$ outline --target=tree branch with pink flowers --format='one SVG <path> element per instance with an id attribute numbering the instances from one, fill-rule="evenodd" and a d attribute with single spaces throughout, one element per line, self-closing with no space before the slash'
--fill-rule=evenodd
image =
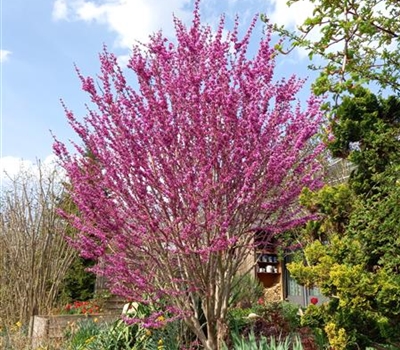
<path id="1" fill-rule="evenodd" d="M 295 97 L 304 82 L 294 76 L 284 80 L 274 80 L 275 52 L 271 44 L 271 33 L 265 33 L 252 59 L 248 50 L 255 19 L 243 39 L 238 36 L 238 19 L 230 32 L 226 30 L 223 16 L 216 31 L 201 23 L 199 5 L 197 0 L 192 25 L 188 28 L 175 17 L 176 41 L 169 41 L 161 33 L 153 34 L 148 44 L 134 46 L 127 73 L 119 67 L 116 56 L 104 49 L 100 56 L 101 72 L 96 81 L 78 71 L 84 89 L 90 96 L 92 105 L 82 120 L 65 107 L 67 118 L 82 141 L 73 152 L 68 151 L 66 145 L 56 139 L 54 150 L 67 173 L 71 185 L 70 194 L 79 209 L 79 217 L 64 212 L 81 234 L 72 242 L 84 257 L 95 259 L 99 262 L 95 271 L 108 277 L 111 292 L 136 301 L 156 306 L 157 312 L 144 322 L 149 326 L 160 326 L 160 313 L 167 319 L 182 318 L 200 340 L 205 349 L 217 349 L 222 337 L 233 279 L 252 250 L 255 231 L 264 229 L 273 234 L 295 227 L 307 220 L 296 203 L 302 188 L 319 188 L 321 164 L 318 160 L 323 147 L 317 136 L 323 118 L 318 98 L 311 96 L 303 109 Z M 126 75 L 133 72 L 138 86 L 128 84 Z M 206 330 L 200 322 L 199 309 L 207 319 Z"/>

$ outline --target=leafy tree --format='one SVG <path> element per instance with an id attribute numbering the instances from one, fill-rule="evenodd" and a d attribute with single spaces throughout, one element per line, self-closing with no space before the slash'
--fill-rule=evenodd
<path id="1" fill-rule="evenodd" d="M 303 284 L 319 286 L 325 295 L 331 297 L 330 306 L 324 309 L 324 319 L 326 330 L 330 329 L 330 339 L 333 343 L 338 341 L 339 331 L 335 333 L 332 329 L 342 330 L 342 339 L 346 339 L 346 348 L 358 348 L 373 345 L 377 342 L 392 343 L 398 347 L 400 343 L 399 327 L 400 321 L 400 242 L 398 233 L 400 229 L 400 157 L 399 152 L 400 118 L 399 99 L 394 97 L 378 98 L 366 90 L 358 90 L 352 98 L 346 96 L 337 110 L 341 123 L 334 126 L 333 131 L 337 137 L 331 141 L 329 146 L 334 155 L 339 155 L 351 160 L 355 166 L 348 183 L 336 186 L 328 186 L 314 193 L 310 191 L 305 192 L 302 199 L 309 209 L 320 216 L 320 220 L 308 222 L 304 234 L 306 239 L 313 238 L 312 243 L 304 247 L 305 265 L 302 260 L 289 265 L 290 273 Z"/>
<path id="2" fill-rule="evenodd" d="M 76 146 L 77 155 L 70 154 L 63 143 L 55 141 L 54 149 L 71 182 L 70 194 L 79 211 L 79 217 L 65 213 L 80 232 L 74 243 L 84 257 L 98 260 L 97 273 L 107 276 L 113 293 L 147 304 L 151 303 L 157 311 L 145 320 L 145 326 L 161 326 L 167 319 L 182 318 L 196 335 L 206 349 L 217 349 L 224 336 L 228 303 L 231 293 L 233 279 L 252 250 L 255 232 L 265 229 L 273 234 L 300 224 L 307 219 L 294 204 L 303 187 L 317 188 L 320 184 L 318 156 L 323 148 L 319 140 L 314 138 L 322 121 L 319 99 L 311 97 L 304 112 L 294 101 L 303 81 L 294 78 L 273 82 L 275 50 L 270 47 L 270 32 L 260 42 L 258 51 L 253 58 L 248 58 L 247 50 L 255 20 L 242 40 L 238 36 L 238 20 L 232 31 L 225 32 L 223 17 L 216 32 L 201 24 L 197 0 L 192 26 L 187 28 L 175 18 L 176 43 L 170 42 L 159 33 L 152 36 L 148 45 L 134 47 L 128 67 L 134 72 L 138 83 L 138 89 L 129 86 L 115 56 L 105 49 L 101 56 L 101 88 L 97 88 L 93 79 L 78 72 L 85 92 L 89 93 L 94 106 L 81 122 L 66 108 L 66 114 L 73 128 L 82 140 L 84 147 Z M 203 314 L 206 319 L 206 328 L 199 320 Z"/>
<path id="3" fill-rule="evenodd" d="M 345 91 L 352 91 L 353 87 L 372 83 L 379 88 L 387 88 L 397 94 L 400 90 L 400 24 L 398 20 L 400 16 L 400 3 L 395 0 L 346 0 L 342 1 L 322 0 L 310 0 L 314 5 L 313 17 L 307 18 L 299 28 L 300 34 L 290 32 L 284 28 L 275 26 L 275 30 L 290 39 L 292 47 L 302 47 L 308 51 L 310 59 L 320 58 L 309 67 L 320 72 L 320 76 L 314 84 L 314 91 L 318 94 L 328 92 L 339 94 Z M 288 6 L 303 0 L 288 0 Z"/>
<path id="4" fill-rule="evenodd" d="M 364 345 L 376 341 L 398 342 L 398 327 L 400 310 L 398 303 L 399 282 L 398 257 L 400 243 L 397 238 L 399 229 L 398 209 L 399 179 L 399 98 L 393 96 L 386 99 L 378 97 L 362 88 L 368 87 L 398 94 L 400 89 L 399 22 L 400 7 L 398 1 L 384 0 L 343 1 L 311 0 L 314 5 L 313 15 L 299 28 L 300 36 L 276 25 L 274 29 L 291 40 L 291 48 L 298 46 L 306 49 L 312 62 L 311 68 L 320 72 L 318 79 L 314 82 L 313 89 L 316 94 L 332 93 L 334 105 L 329 107 L 331 114 L 328 142 L 332 155 L 352 163 L 353 169 L 348 184 L 326 187 L 317 192 L 306 192 L 302 199 L 312 212 L 320 216 L 320 220 L 309 222 L 303 233 L 303 242 L 313 242 L 305 248 L 306 267 L 301 261 L 291 265 L 291 274 L 303 283 L 319 286 L 325 294 L 332 297 L 328 307 L 317 318 L 321 319 L 332 346 L 349 348 Z M 289 6 L 302 0 L 287 1 Z"/>
<path id="5" fill-rule="evenodd" d="M 400 124 L 400 99 L 393 96 L 386 99 L 378 97 L 366 90 L 360 88 L 355 90 L 352 98 L 345 98 L 337 110 L 337 122 L 332 124 L 332 132 L 334 137 L 329 146 L 333 156 L 347 159 L 353 163 L 356 167 L 350 179 L 352 188 L 359 194 L 370 196 L 385 178 L 388 168 L 392 168 L 396 164 L 400 164 L 399 146 Z"/>

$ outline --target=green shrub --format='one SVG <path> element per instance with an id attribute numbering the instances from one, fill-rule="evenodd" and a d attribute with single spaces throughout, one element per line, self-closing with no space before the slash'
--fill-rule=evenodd
<path id="1" fill-rule="evenodd" d="M 78 322 L 77 324 L 70 325 L 65 334 L 66 340 L 66 350 L 92 350 L 94 345 L 98 343 L 98 338 L 102 330 L 102 327 L 105 327 L 105 325 L 101 325 L 96 322 L 92 319 L 87 319 Z"/>
<path id="2" fill-rule="evenodd" d="M 234 332 L 240 333 L 245 327 L 254 322 L 255 321 L 247 317 L 251 314 L 261 315 L 263 307 L 259 305 L 256 305 L 251 308 L 233 308 L 228 310 L 228 315 L 227 317 L 229 329 Z"/>
<path id="3" fill-rule="evenodd" d="M 145 328 L 139 324 L 129 324 L 121 319 L 116 321 L 111 324 L 98 324 L 91 319 L 80 322 L 75 327 L 71 327 L 66 333 L 66 337 L 67 341 L 65 350 L 162 350 L 179 350 L 187 341 L 185 338 L 185 328 L 180 321 L 166 322 L 164 326 L 159 328 Z M 143 318 L 150 315 L 151 307 L 139 303 L 127 317 Z"/>
<path id="4" fill-rule="evenodd" d="M 65 278 L 62 283 L 61 291 L 58 297 L 58 303 L 62 304 L 66 304 L 76 300 L 85 301 L 94 298 L 95 285 L 96 277 L 94 273 L 87 271 L 87 269 L 93 266 L 94 262 L 90 260 L 84 259 L 80 257 L 76 257 L 68 270 Z"/>
<path id="5" fill-rule="evenodd" d="M 287 325 L 289 331 L 293 331 L 297 329 L 301 326 L 301 319 L 299 313 L 299 307 L 296 305 L 286 301 L 279 302 L 266 303 L 263 311 L 263 315 L 265 318 L 269 318 L 273 320 L 274 317 L 279 319 L 278 321 Z"/>
<path id="6" fill-rule="evenodd" d="M 230 309 L 228 313 L 228 324 L 231 331 L 230 335 L 226 340 L 226 345 L 231 348 L 235 347 L 234 338 L 238 336 L 244 339 L 251 339 L 255 337 L 256 341 L 263 341 L 262 338 L 271 339 L 292 339 L 295 335 L 300 340 L 304 348 L 309 350 L 322 349 L 325 347 L 318 347 L 315 336 L 309 327 L 301 325 L 300 320 L 299 310 L 298 306 L 283 301 L 281 302 L 268 303 L 264 305 L 255 305 L 251 308 L 242 309 L 238 308 Z M 252 313 L 256 315 L 250 318 L 247 316 Z M 319 338 L 318 341 L 323 344 L 323 339 Z"/>
<path id="7" fill-rule="evenodd" d="M 264 288 L 261 284 L 260 281 L 249 274 L 244 275 L 236 275 L 232 283 L 232 288 L 229 303 L 230 307 L 246 308 L 250 308 L 258 303 L 259 299 L 263 297 L 264 293 Z"/>

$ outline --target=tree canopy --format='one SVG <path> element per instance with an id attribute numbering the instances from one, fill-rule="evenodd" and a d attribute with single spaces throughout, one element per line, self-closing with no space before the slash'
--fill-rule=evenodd
<path id="1" fill-rule="evenodd" d="M 336 136 L 329 145 L 333 155 L 339 156 L 352 162 L 354 166 L 348 182 L 340 185 L 327 186 L 316 192 L 308 191 L 303 194 L 302 201 L 311 211 L 319 216 L 319 220 L 309 222 L 303 232 L 303 240 L 309 243 L 304 248 L 305 263 L 302 259 L 289 265 L 290 273 L 302 284 L 319 287 L 324 295 L 331 297 L 331 301 L 319 311 L 320 327 L 333 325 L 344 334 L 342 345 L 347 349 L 370 346 L 376 343 L 387 343 L 398 346 L 400 341 L 398 329 L 400 322 L 400 306 L 398 302 L 400 297 L 400 242 L 398 233 L 400 229 L 400 175 L 399 138 L 400 130 L 399 107 L 400 99 L 393 97 L 385 99 L 377 97 L 366 90 L 359 90 L 354 97 L 345 97 L 337 110 L 337 116 L 341 123 L 335 124 L 333 131 Z M 331 332 L 331 342 L 337 341 L 339 333 Z M 311 314 L 316 310 L 310 309 Z"/>
<path id="2" fill-rule="evenodd" d="M 216 31 L 201 23 L 197 0 L 192 25 L 188 28 L 175 17 L 176 43 L 168 40 L 160 33 L 153 35 L 148 44 L 134 47 L 128 66 L 137 79 L 138 88 L 130 86 L 114 55 L 105 50 L 100 56 L 101 70 L 97 86 L 94 79 L 78 72 L 83 88 L 89 95 L 94 106 L 81 121 L 66 107 L 66 114 L 72 127 L 82 140 L 83 146 L 77 145 L 72 155 L 61 141 L 55 141 L 54 149 L 71 182 L 71 197 L 79 209 L 79 217 L 68 215 L 80 234 L 74 243 L 84 257 L 97 259 L 99 263 L 95 271 L 108 277 L 112 292 L 133 300 L 156 306 L 156 312 L 146 321 L 146 325 L 161 326 L 166 319 L 182 318 L 198 337 L 206 349 L 216 349 L 223 332 L 232 282 L 247 256 L 252 253 L 254 232 L 264 229 L 273 234 L 302 224 L 307 219 L 295 204 L 303 187 L 315 189 L 321 185 L 319 155 L 324 147 L 316 136 L 323 118 L 318 97 L 311 96 L 304 109 L 295 98 L 304 81 L 295 77 L 274 81 L 275 51 L 270 45 L 271 33 L 267 33 L 260 41 L 257 52 L 250 59 L 248 49 L 255 20 L 243 38 L 238 37 L 238 19 L 232 31 L 226 31 L 223 16 Z M 207 321 L 206 330 L 200 322 L 199 306 Z"/>
<path id="3" fill-rule="evenodd" d="M 378 88 L 387 89 L 391 92 L 398 94 L 400 90 L 400 24 L 398 20 L 400 16 L 400 3 L 395 0 L 347 0 L 343 1 L 321 0 L 310 0 L 314 5 L 313 15 L 309 18 L 298 28 L 300 34 L 291 32 L 282 27 L 275 26 L 275 30 L 290 40 L 290 47 L 301 47 L 307 50 L 309 56 L 313 61 L 309 68 L 319 71 L 320 75 L 313 85 L 315 93 L 320 94 L 331 92 L 337 95 L 369 83 Z M 299 2 L 303 0 L 289 0 L 288 5 Z"/>
<path id="4" fill-rule="evenodd" d="M 324 329 L 332 347 L 339 349 L 349 349 L 386 344 L 399 347 L 399 334 L 398 329 L 400 309 L 398 303 L 400 290 L 399 265 L 400 242 L 398 238 L 400 227 L 399 217 L 400 141 L 399 75 L 400 70 L 399 23 L 400 5 L 398 1 L 386 0 L 341 1 L 311 0 L 314 5 L 313 15 L 299 27 L 300 34 L 275 26 L 275 30 L 290 40 L 289 50 L 297 46 L 306 49 L 311 60 L 310 68 L 319 71 L 320 75 L 313 84 L 313 92 L 331 95 L 333 104 L 326 105 L 330 118 L 330 123 L 327 129 L 326 142 L 332 157 L 351 163 L 349 180 L 339 185 L 326 186 L 318 191 L 304 191 L 302 201 L 319 219 L 308 222 L 301 236 L 305 248 L 300 260 L 291 264 L 289 268 L 293 277 L 303 284 L 319 287 L 325 295 L 330 296 L 330 302 L 319 308 L 311 305 L 304 318 L 305 323 L 317 325 Z M 277 49 L 286 52 L 281 44 Z M 289 5 L 302 0 L 292 0 Z"/>

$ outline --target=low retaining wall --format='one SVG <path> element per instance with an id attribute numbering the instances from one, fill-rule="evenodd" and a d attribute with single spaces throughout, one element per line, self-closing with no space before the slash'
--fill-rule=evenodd
<path id="1" fill-rule="evenodd" d="M 49 341 L 55 341 L 60 340 L 64 337 L 67 327 L 82 320 L 89 319 L 96 319 L 96 322 L 112 322 L 118 319 L 120 315 L 116 314 L 90 314 L 86 315 L 76 314 L 70 315 L 63 315 L 33 316 L 31 320 L 32 324 L 30 328 L 32 332 L 31 336 L 32 340 L 32 348 L 35 349 Z"/>

